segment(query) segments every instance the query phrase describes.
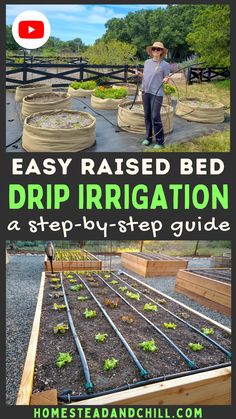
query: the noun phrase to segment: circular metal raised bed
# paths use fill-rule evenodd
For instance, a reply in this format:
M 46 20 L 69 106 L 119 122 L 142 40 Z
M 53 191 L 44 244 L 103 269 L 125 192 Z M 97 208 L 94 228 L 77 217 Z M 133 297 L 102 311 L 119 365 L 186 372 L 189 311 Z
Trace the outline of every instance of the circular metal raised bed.
M 126 102 L 127 100 L 127 98 L 126 97 L 119 99 L 113 99 L 111 98 L 103 99 L 96 97 L 92 94 L 91 97 L 91 106 L 96 109 L 107 110 L 111 110 L 118 109 L 118 106 Z
M 224 106 L 222 103 L 210 101 L 209 102 L 205 101 L 205 102 L 197 98 L 191 97 L 183 97 L 179 99 L 176 108 L 176 115 L 189 121 L 207 123 L 220 123 L 224 122 Z
M 96 135 L 95 127 L 96 123 L 96 118 L 86 112 L 82 112 L 73 110 L 57 110 L 55 111 L 46 111 L 32 114 L 25 119 L 24 123 L 22 141 L 22 145 L 25 150 L 31 152 L 77 152 L 89 148 L 95 143 Z M 70 122 L 74 120 L 79 122 Z
M 70 86 L 68 88 L 68 93 L 73 97 L 87 97 L 91 96 L 91 94 L 94 90 L 95 89 L 90 90 L 84 89 L 78 88 L 80 89 L 75 89 Z
M 20 86 L 17 86 L 16 89 L 15 98 L 16 102 L 22 102 L 23 98 L 28 95 L 36 93 L 47 92 L 52 91 L 52 85 L 51 85 L 47 83 L 31 83 L 33 84 L 28 84 Z
M 121 84 L 116 84 L 112 85 L 112 88 L 117 89 L 121 88 L 125 88 L 127 91 L 129 96 L 132 96 L 136 94 L 136 90 L 137 88 L 136 84 L 130 83 L 123 83 Z
M 131 109 L 129 109 L 133 101 L 130 101 L 119 105 L 118 110 L 118 125 L 121 129 L 129 132 L 141 134 L 145 134 L 146 131 L 145 126 L 143 106 L 141 101 L 137 101 Z M 173 107 L 167 105 L 163 105 L 161 109 L 161 119 L 163 126 L 164 133 L 166 134 L 170 133 L 173 129 Z
M 22 107 L 22 113 L 23 119 L 31 114 L 43 111 L 50 110 L 71 109 L 71 96 L 67 93 L 46 92 L 44 93 L 35 93 L 27 96 L 23 98 Z

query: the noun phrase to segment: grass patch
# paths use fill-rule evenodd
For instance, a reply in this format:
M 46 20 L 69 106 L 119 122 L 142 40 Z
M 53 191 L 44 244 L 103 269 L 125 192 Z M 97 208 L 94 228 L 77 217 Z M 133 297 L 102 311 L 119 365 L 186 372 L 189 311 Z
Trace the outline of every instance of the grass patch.
M 230 152 L 230 130 L 223 130 L 225 131 L 218 132 L 205 136 L 197 138 L 189 142 L 176 144 L 172 144 L 168 145 L 163 149 L 157 149 L 153 148 L 144 151 L 149 152 L 159 152 L 157 153 L 164 152 Z

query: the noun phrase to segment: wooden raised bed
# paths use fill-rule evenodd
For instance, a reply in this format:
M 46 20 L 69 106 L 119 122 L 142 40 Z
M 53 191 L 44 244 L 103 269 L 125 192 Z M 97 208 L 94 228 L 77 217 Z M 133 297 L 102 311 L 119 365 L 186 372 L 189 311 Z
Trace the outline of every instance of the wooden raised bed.
M 187 260 L 160 254 L 156 254 L 150 253 L 146 254 L 142 252 L 136 252 L 126 253 L 126 252 L 121 254 L 121 262 L 123 267 L 132 271 L 140 275 L 145 277 L 160 276 L 168 276 L 175 275 L 179 269 L 183 269 L 187 268 L 188 262 Z
M 102 261 L 97 258 L 96 256 L 85 250 L 79 252 L 84 255 L 84 260 L 54 260 L 53 263 L 53 270 L 58 271 L 84 270 L 101 270 L 102 268 Z M 46 255 L 44 261 L 45 271 L 51 271 L 51 267 L 50 262 L 47 257 Z
M 172 379 L 153 384 L 148 384 L 141 387 L 85 400 L 78 402 L 71 403 L 71 405 L 227 405 L 231 404 L 231 366 L 223 366 L 216 369 L 204 372 L 198 372 L 184 377 Z M 55 389 L 52 389 L 34 394 L 32 395 L 35 364 L 40 327 L 40 318 L 41 316 L 46 274 L 43 271 L 33 326 L 21 382 L 16 404 L 19 405 L 57 405 L 57 393 Z M 158 291 L 127 274 L 126 275 L 127 281 L 134 282 L 141 288 L 152 293 L 157 299 L 161 297 L 168 301 L 168 304 L 174 305 L 178 305 L 179 309 L 189 313 L 189 315 L 198 316 L 200 322 L 209 324 L 220 330 L 225 334 L 230 335 L 230 329 L 212 320 L 170 297 L 165 294 Z
M 229 316 L 231 315 L 231 269 L 219 268 L 207 268 L 209 269 L 183 270 L 179 270 L 176 279 L 175 289 L 176 291 L 184 294 L 209 308 Z

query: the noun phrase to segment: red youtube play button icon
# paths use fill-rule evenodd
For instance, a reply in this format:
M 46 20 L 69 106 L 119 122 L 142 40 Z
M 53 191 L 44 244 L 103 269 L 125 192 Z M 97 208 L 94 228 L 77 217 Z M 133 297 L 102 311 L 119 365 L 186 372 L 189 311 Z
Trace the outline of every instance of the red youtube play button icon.
M 50 35 L 51 31 L 50 23 L 45 15 L 40 12 L 33 10 L 35 11 L 26 11 L 19 14 L 15 19 L 12 26 L 12 33 L 15 40 L 21 47 L 28 49 L 36 49 L 40 47 L 46 43 Z
M 18 29 L 19 37 L 21 38 L 30 39 L 34 39 L 43 38 L 44 36 L 44 22 L 42 21 L 28 20 L 24 21 L 20 21 L 19 24 Z

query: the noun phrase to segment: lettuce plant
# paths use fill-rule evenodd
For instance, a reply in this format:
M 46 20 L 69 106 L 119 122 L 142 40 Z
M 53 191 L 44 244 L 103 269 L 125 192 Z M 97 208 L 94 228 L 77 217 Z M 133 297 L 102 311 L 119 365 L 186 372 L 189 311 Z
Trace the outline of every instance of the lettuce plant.
M 66 333 L 66 332 L 69 328 L 67 324 L 61 323 L 57 324 L 57 325 L 53 327 L 54 334 L 60 333 L 62 334 Z
M 108 336 L 109 335 L 105 333 L 103 334 L 99 333 L 95 335 L 95 339 L 97 342 L 104 343 L 106 340 Z
M 118 365 L 118 360 L 114 358 L 110 358 L 109 360 L 109 358 L 104 361 L 104 371 L 108 371 L 113 369 L 117 367 Z
M 72 291 L 79 291 L 83 288 L 83 284 L 79 284 L 71 286 L 70 287 L 69 289 Z
M 204 346 L 198 343 L 191 343 L 191 341 L 188 345 L 191 350 L 195 351 L 199 351 L 205 348 L 204 347 Z
M 146 303 L 143 308 L 144 310 L 149 311 L 156 311 L 154 312 L 158 311 L 158 310 L 157 306 L 151 303 Z
M 95 316 L 97 315 L 96 310 L 90 310 L 87 308 L 86 308 L 84 313 L 83 313 L 86 319 L 89 318 L 97 317 Z
M 139 344 L 139 346 L 143 351 L 156 352 L 158 349 L 157 345 L 155 344 L 155 340 L 153 339 L 149 341 L 145 341 Z
M 54 303 L 53 308 L 54 310 L 58 310 L 58 311 L 62 310 L 66 308 L 66 305 L 62 304 L 60 305 L 56 303 Z
M 215 329 L 211 328 L 202 327 L 201 330 L 205 335 L 213 335 L 214 334 L 214 330 Z
M 126 294 L 130 299 L 134 299 L 139 300 L 140 299 L 140 295 L 137 293 L 132 293 L 131 291 L 127 291 Z
M 71 363 L 72 361 L 72 357 L 69 352 L 63 353 L 60 352 L 57 359 L 56 364 L 58 368 L 60 368 L 67 364 L 67 363 Z
M 170 329 L 176 329 L 177 326 L 173 323 L 163 323 L 165 328 Z

